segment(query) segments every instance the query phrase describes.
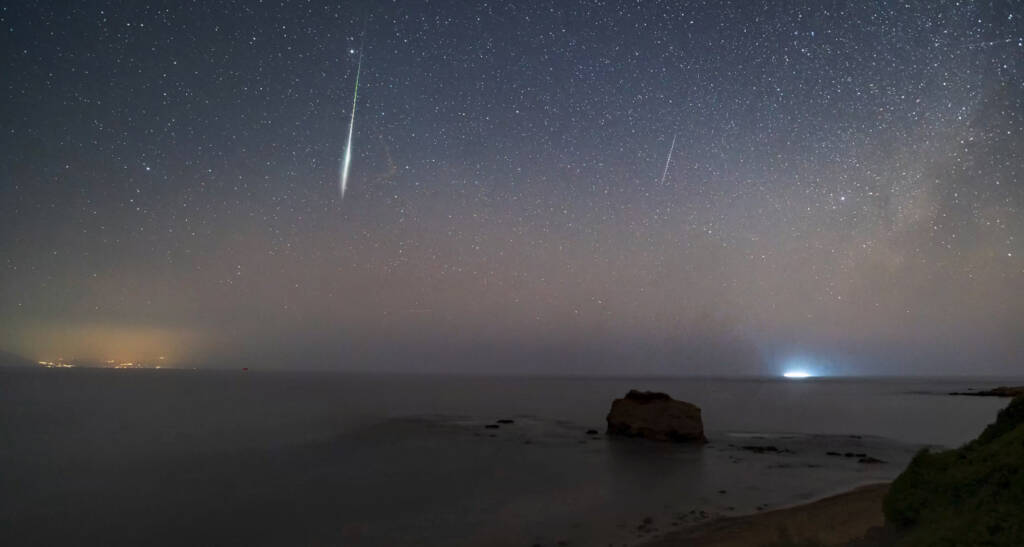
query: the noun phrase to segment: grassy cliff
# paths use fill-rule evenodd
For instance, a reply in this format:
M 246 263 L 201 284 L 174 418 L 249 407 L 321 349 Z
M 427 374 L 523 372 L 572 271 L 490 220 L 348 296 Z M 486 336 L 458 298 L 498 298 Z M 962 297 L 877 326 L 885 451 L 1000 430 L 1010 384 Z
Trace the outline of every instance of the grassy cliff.
M 1024 545 L 1024 397 L 1017 397 L 999 414 L 996 422 L 988 426 L 977 439 L 958 449 L 934 453 L 923 451 L 916 456 L 905 471 L 894 482 L 883 504 L 888 527 L 901 530 L 899 545 L 958 546 L 963 545 L 1016 546 Z

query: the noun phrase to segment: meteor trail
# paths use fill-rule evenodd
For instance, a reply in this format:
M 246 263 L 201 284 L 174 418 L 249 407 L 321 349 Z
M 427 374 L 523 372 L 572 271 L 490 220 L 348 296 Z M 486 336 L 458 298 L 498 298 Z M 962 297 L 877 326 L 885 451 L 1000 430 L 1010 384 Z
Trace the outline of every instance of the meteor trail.
M 359 81 L 363 56 L 361 49 L 358 62 L 350 121 L 345 152 L 339 171 L 341 199 L 343 199 L 347 188 L 347 182 L 351 158 L 353 133 L 358 93 Z
M 664 185 L 666 179 L 674 148 L 676 141 L 676 135 L 674 135 L 672 143 L 670 147 L 663 174 L 661 181 L 661 184 Z
M 982 47 L 988 47 L 992 46 L 1006 43 L 1010 43 L 1016 41 L 1020 44 L 1024 44 L 1024 38 L 1009 38 L 1007 39 L 967 44 L 960 46 L 961 49 L 969 48 Z

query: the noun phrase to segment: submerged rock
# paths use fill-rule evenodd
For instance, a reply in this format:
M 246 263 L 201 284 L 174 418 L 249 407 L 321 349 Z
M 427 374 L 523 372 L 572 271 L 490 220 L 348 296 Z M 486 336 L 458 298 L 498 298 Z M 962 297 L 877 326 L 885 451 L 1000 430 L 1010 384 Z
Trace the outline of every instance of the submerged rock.
M 787 449 L 780 449 L 774 446 L 768 445 L 769 446 L 750 445 L 740 447 L 744 450 L 752 452 L 759 454 L 772 453 L 791 453 L 791 451 Z
M 641 392 L 632 389 L 624 398 L 614 400 L 607 418 L 607 432 L 611 434 L 640 437 L 652 440 L 680 442 L 707 442 L 704 434 L 700 408 L 690 403 L 673 399 L 668 394 L 653 392 Z

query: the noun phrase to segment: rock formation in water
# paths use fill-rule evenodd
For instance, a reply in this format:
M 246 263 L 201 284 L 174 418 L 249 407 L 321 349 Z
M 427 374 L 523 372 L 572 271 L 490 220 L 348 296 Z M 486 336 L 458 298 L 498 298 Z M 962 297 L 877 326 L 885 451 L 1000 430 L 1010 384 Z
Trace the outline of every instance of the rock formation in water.
M 653 392 L 641 392 L 632 389 L 624 398 L 614 400 L 607 418 L 607 433 L 612 434 L 639 437 L 659 441 L 688 442 L 707 442 L 704 434 L 700 408 L 690 403 L 673 399 L 668 394 Z
M 1001 386 L 992 389 L 975 391 L 961 392 L 955 392 L 949 393 L 953 395 L 980 396 L 997 397 L 1015 397 L 1024 396 L 1024 386 Z

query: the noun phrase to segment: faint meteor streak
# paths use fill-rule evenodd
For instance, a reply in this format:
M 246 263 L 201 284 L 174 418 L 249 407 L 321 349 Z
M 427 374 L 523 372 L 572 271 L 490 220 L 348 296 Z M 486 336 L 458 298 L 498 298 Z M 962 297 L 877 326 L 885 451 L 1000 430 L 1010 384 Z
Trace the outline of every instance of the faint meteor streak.
M 962 49 L 980 47 L 988 47 L 1001 44 L 1014 42 L 1015 40 L 1019 45 L 1024 44 L 1024 38 L 1017 38 L 1011 38 L 1000 40 L 991 41 L 985 42 L 980 42 L 962 45 L 959 47 Z
M 663 174 L 661 181 L 661 183 L 663 186 L 666 180 L 674 148 L 676 141 L 677 136 L 674 134 L 672 143 L 670 147 Z
M 362 50 L 358 60 L 350 122 L 345 152 L 339 171 L 341 199 L 344 198 L 347 187 L 347 183 L 351 158 L 353 133 L 358 93 L 359 81 L 363 56 Z

